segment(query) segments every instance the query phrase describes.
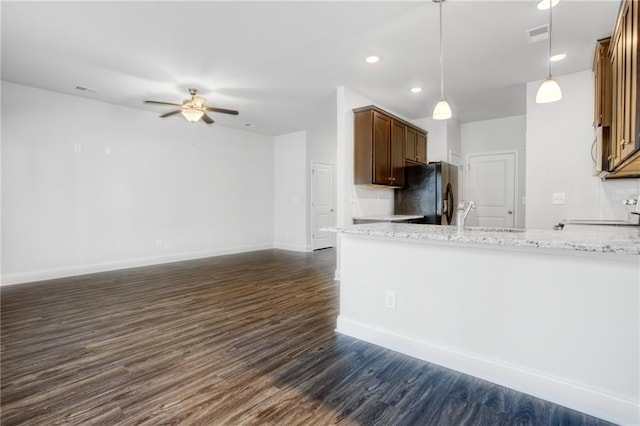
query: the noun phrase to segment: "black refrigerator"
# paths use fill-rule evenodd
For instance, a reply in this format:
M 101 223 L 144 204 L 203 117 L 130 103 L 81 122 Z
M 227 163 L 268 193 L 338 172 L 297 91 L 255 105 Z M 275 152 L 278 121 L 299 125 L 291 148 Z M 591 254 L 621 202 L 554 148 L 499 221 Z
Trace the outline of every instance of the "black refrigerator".
M 419 223 L 445 225 L 455 225 L 456 215 L 458 184 L 458 167 L 444 162 L 434 162 L 426 165 L 405 166 L 405 187 L 395 190 L 395 215 L 421 215 L 425 218 L 414 222 Z

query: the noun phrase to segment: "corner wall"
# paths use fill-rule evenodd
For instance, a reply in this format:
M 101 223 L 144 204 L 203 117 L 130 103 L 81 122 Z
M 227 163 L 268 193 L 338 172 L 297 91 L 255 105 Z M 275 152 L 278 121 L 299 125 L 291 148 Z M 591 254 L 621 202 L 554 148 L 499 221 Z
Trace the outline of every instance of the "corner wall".
M 307 164 L 307 131 L 302 131 L 274 137 L 274 246 L 281 249 L 297 251 L 309 251 L 307 220 L 308 215 L 307 184 L 308 169 Z
M 176 117 L 159 119 L 156 114 L 10 83 L 2 82 L 2 283 L 7 284 L 266 248 L 273 247 L 274 200 L 273 169 L 274 150 L 272 137 L 214 125 L 192 124 Z M 80 152 L 73 152 L 76 145 L 80 145 Z

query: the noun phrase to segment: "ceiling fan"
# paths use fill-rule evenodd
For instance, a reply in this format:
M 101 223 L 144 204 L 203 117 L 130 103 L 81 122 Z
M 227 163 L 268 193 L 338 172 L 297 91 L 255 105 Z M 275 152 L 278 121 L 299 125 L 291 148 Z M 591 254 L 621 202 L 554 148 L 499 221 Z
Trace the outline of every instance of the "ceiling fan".
M 197 95 L 197 89 L 190 88 L 189 91 L 192 99 L 184 100 L 182 104 L 145 100 L 145 103 L 165 105 L 180 107 L 180 109 L 163 114 L 158 117 L 163 118 L 168 117 L 180 113 L 190 122 L 196 122 L 202 119 L 205 123 L 210 124 L 214 123 L 214 120 L 206 114 L 206 111 L 235 115 L 239 115 L 238 111 L 212 107 L 205 105 L 206 99 Z

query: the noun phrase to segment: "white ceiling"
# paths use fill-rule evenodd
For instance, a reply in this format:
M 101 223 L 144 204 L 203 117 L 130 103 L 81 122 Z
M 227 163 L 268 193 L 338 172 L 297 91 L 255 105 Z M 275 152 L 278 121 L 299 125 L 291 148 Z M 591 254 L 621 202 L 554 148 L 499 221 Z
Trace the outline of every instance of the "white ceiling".
M 187 88 L 196 87 L 212 106 L 240 110 L 239 117 L 211 114 L 219 124 L 243 129 L 246 122 L 256 125 L 251 130 L 267 134 L 281 134 L 304 129 L 320 105 L 326 105 L 338 86 L 348 86 L 410 119 L 430 116 L 439 95 L 438 5 L 429 0 L 424 1 L 210 2 L 78 2 L 2 2 L 2 80 L 160 113 L 167 112 L 166 108 L 142 104 L 145 99 L 175 102 L 188 98 Z M 525 82 L 544 79 L 546 72 L 546 42 L 529 44 L 525 30 L 547 24 L 548 13 L 536 9 L 536 0 L 450 0 L 443 4 L 445 49 L 445 93 L 457 120 L 467 122 L 523 114 L 525 106 Z M 569 54 L 564 61 L 553 65 L 554 76 L 591 69 L 595 40 L 609 35 L 614 25 L 620 0 L 563 0 L 553 11 L 553 50 Z M 377 53 L 382 59 L 375 66 L 364 63 L 364 56 Z M 76 85 L 100 89 L 96 94 L 76 91 Z M 409 88 L 420 85 L 424 90 L 418 94 L 410 93 Z

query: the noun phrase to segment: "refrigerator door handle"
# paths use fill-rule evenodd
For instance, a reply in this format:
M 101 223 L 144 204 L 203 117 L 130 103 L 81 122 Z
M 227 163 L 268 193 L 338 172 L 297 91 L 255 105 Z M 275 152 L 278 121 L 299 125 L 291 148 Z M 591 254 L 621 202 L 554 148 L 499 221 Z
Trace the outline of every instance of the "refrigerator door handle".
M 451 206 L 453 206 L 455 202 L 452 186 L 449 182 L 446 189 L 445 200 L 443 200 L 443 204 L 446 206 L 447 204 Z M 445 212 L 445 210 L 442 211 L 444 212 L 447 220 L 447 224 L 450 225 L 452 221 L 453 215 L 453 209 L 449 210 L 448 208 Z

